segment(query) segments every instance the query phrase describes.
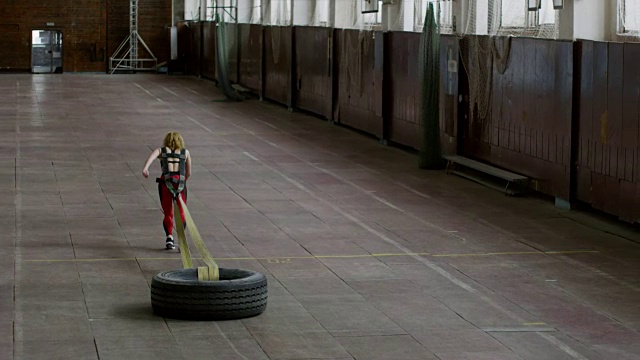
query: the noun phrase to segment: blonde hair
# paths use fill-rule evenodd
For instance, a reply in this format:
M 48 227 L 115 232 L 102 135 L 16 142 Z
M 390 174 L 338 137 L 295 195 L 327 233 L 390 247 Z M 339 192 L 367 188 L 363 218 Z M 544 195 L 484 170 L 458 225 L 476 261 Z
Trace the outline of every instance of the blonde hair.
M 164 139 L 163 145 L 164 147 L 168 147 L 172 150 L 174 151 L 183 149 L 185 146 L 184 141 L 181 135 L 177 132 L 170 132 L 168 133 L 167 133 Z

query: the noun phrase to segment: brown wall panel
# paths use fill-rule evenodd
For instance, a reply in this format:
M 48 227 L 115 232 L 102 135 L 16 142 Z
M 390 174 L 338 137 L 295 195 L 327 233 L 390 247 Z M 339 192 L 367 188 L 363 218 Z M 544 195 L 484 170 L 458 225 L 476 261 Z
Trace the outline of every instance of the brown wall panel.
M 608 175 L 606 170 L 608 163 L 607 159 L 608 151 L 608 146 L 606 142 L 607 124 L 607 120 L 608 116 L 607 111 L 608 99 L 607 95 L 608 87 L 607 75 L 608 67 L 608 58 L 607 43 L 595 42 L 593 50 L 594 55 L 593 62 L 593 87 L 594 95 L 593 100 L 592 135 L 592 139 L 595 143 L 594 166 L 593 170 L 604 175 Z
M 623 127 L 625 130 L 622 136 L 621 146 L 625 153 L 625 174 L 624 179 L 628 181 L 640 182 L 640 174 L 638 171 L 640 164 L 637 159 L 638 147 L 638 131 L 640 119 L 639 107 L 640 103 L 640 68 L 637 66 L 640 61 L 640 44 L 632 43 L 624 43 L 624 69 L 623 92 Z
M 571 136 L 573 68 L 573 46 L 571 42 L 518 38 L 511 38 L 509 57 L 504 73 L 499 72 L 497 63 L 494 63 L 491 82 L 491 110 L 487 119 L 482 119 L 477 114 L 470 124 L 460 124 L 470 128 L 465 137 L 463 151 L 465 155 L 529 176 L 536 180 L 540 191 L 569 200 L 570 188 L 570 146 Z M 482 37 L 477 40 L 486 47 L 493 46 L 491 38 Z M 497 45 L 504 45 L 505 39 L 497 39 Z
M 227 49 L 229 69 L 229 78 L 232 83 L 237 83 L 239 78 L 239 64 L 238 66 L 239 58 L 238 40 L 240 37 L 239 26 L 234 23 L 226 23 L 227 45 Z
M 618 200 L 618 215 L 620 219 L 630 222 L 635 222 L 640 220 L 640 212 L 638 209 L 638 204 L 640 204 L 640 198 L 637 198 L 636 189 L 640 184 L 635 183 L 624 180 L 619 180 L 620 186 Z
M 202 46 L 200 70 L 202 76 L 211 79 L 216 79 L 216 40 L 216 24 L 213 22 L 202 22 Z
M 578 127 L 579 140 L 578 163 L 577 175 L 578 174 L 576 194 L 577 198 L 588 203 L 592 203 L 591 192 L 591 182 L 592 160 L 591 155 L 593 151 L 592 135 L 593 99 L 593 60 L 594 62 L 593 47 L 594 43 L 591 41 L 580 41 L 578 45 L 580 48 L 581 55 L 580 59 L 581 65 L 581 72 L 580 77 Z
M 192 52 L 192 29 L 189 23 L 183 22 L 179 22 L 176 24 L 177 30 L 177 42 L 178 50 L 177 48 L 178 58 L 169 62 L 169 72 L 178 72 L 186 74 L 191 74 L 189 57 Z
M 639 109 L 640 75 L 637 64 L 640 59 L 640 44 L 615 43 L 580 41 L 578 46 L 582 49 L 579 97 L 580 102 L 579 125 L 579 137 L 580 141 L 577 192 L 578 199 L 590 204 L 595 208 L 617 216 L 624 220 L 632 222 L 640 221 L 640 197 L 638 193 L 637 164 L 637 154 L 639 149 L 638 130 L 640 119 Z
M 331 73 L 332 51 L 332 29 L 324 27 L 294 27 L 295 49 L 294 107 L 309 111 L 327 118 L 331 117 L 332 91 Z
M 458 40 L 456 36 L 440 35 L 440 123 L 442 150 L 444 154 L 455 154 L 457 150 L 457 142 L 458 96 L 458 67 L 459 53 Z M 448 68 L 451 61 L 452 69 Z
M 385 85 L 390 91 L 388 119 L 389 123 L 389 140 L 418 150 L 420 146 L 420 127 L 419 123 L 420 105 L 419 54 L 421 33 L 395 32 L 387 33 L 385 50 L 386 54 L 385 58 L 388 63 L 386 67 L 389 71 L 385 73 Z
M 198 22 L 191 24 L 191 51 L 189 55 L 189 69 L 191 74 L 197 75 L 201 74 L 202 45 L 202 30 L 203 32 L 202 23 Z
M 381 138 L 383 134 L 383 122 L 381 109 L 382 89 L 382 54 L 376 54 L 376 39 L 382 44 L 382 37 L 375 38 L 375 32 L 369 31 L 360 32 L 356 30 L 344 30 L 336 30 L 334 52 L 335 64 L 334 79 L 337 83 L 336 92 L 336 102 L 334 112 L 334 120 L 340 123 L 366 132 Z
M 264 96 L 269 99 L 291 106 L 291 63 L 292 41 L 292 27 L 270 26 L 265 28 L 264 39 L 264 65 L 265 71 L 263 79 L 265 92 Z
M 457 37 L 446 35 L 440 35 L 440 125 L 442 149 L 444 154 L 456 154 L 457 144 L 456 138 L 458 131 L 458 56 L 459 51 Z M 448 68 L 451 61 L 452 69 Z
M 240 24 L 240 41 L 239 46 L 241 47 L 240 52 L 240 76 L 239 83 L 243 86 L 255 92 L 260 93 L 262 88 L 261 73 L 262 51 L 262 26 L 254 24 Z
M 639 137 L 640 117 L 640 70 L 637 65 L 640 61 L 640 44 L 634 43 L 624 43 L 623 53 L 622 108 L 622 129 L 621 140 L 619 148 L 620 156 L 624 158 L 624 177 L 618 176 L 621 180 L 635 183 L 637 189 L 640 182 L 640 141 Z M 629 207 L 619 210 L 623 218 L 629 218 L 636 222 L 640 222 L 640 202 L 637 195 L 632 192 L 630 186 L 626 186 L 621 189 L 626 192 L 620 195 L 626 197 L 634 198 L 637 200 L 632 204 L 625 203 L 621 205 Z
M 605 170 L 605 174 L 617 178 L 624 177 L 624 157 L 619 155 L 624 153 L 621 148 L 623 128 L 623 115 L 622 108 L 623 86 L 624 72 L 623 44 L 619 43 L 608 43 L 607 94 L 606 125 L 606 133 L 604 138 L 608 147 L 608 166 Z

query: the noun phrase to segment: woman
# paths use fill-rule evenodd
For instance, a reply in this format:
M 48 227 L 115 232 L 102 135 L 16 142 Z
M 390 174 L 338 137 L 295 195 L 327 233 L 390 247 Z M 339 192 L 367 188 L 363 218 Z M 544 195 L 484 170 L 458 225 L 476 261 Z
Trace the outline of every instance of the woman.
M 162 148 L 154 149 L 146 161 L 142 171 L 143 177 L 148 178 L 149 174 L 148 168 L 156 158 L 160 159 L 162 173 L 161 177 L 156 179 L 158 183 L 158 188 L 162 209 L 164 213 L 163 225 L 166 236 L 166 249 L 175 249 L 175 245 L 172 233 L 174 220 L 173 203 L 173 199 L 180 195 L 186 205 L 187 197 L 187 193 L 186 182 L 189 178 L 191 174 L 191 157 L 189 151 L 185 149 L 183 137 L 177 132 L 168 132 L 165 137 Z M 185 224 L 184 211 L 178 202 L 182 223 Z

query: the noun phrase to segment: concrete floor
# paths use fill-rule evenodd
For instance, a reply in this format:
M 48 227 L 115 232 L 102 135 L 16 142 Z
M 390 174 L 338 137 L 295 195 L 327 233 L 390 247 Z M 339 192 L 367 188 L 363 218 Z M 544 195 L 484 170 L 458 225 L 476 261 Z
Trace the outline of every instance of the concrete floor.
M 557 210 L 550 201 L 529 198 L 512 198 L 455 176 L 419 170 L 416 157 L 356 133 L 274 105 L 253 100 L 240 103 L 220 102 L 223 97 L 210 83 L 193 78 L 158 75 L 63 75 L 0 75 L 0 178 L 2 223 L 0 261 L 0 359 L 172 359 L 484 359 L 489 360 L 640 359 L 640 234 L 627 226 L 581 213 Z M 141 168 L 151 149 L 160 145 L 165 132 L 175 129 L 181 131 L 194 158 L 194 173 L 189 185 L 189 206 L 199 230 L 221 266 L 257 270 L 269 276 L 269 309 L 258 317 L 238 321 L 190 322 L 158 318 L 151 313 L 149 283 L 154 273 L 182 267 L 178 252 L 165 250 L 156 182 L 142 177 Z

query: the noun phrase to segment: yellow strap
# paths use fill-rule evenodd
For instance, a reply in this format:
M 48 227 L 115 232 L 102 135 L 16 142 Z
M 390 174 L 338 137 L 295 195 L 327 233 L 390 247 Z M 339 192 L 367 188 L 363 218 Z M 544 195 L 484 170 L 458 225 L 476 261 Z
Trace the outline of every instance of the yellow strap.
M 173 201 L 174 212 L 174 216 L 176 219 L 176 226 L 178 235 L 179 243 L 179 247 L 184 268 L 192 268 L 193 265 L 185 233 L 184 228 L 178 207 L 177 202 Z
M 219 281 L 219 269 L 217 264 L 204 243 L 201 236 L 198 231 L 186 205 L 179 195 L 176 200 L 179 201 L 184 213 L 187 227 L 194 243 L 196 247 L 207 267 L 198 267 L 198 279 L 201 281 L 205 280 L 212 281 Z M 179 213 L 174 210 L 174 214 L 176 214 L 176 223 L 181 222 L 177 224 L 178 228 L 178 234 L 180 238 L 180 244 L 186 244 L 186 237 L 184 233 L 184 229 Z M 183 264 L 185 268 L 193 268 L 189 252 L 187 247 L 187 251 L 181 251 L 183 259 Z M 188 262 L 185 262 L 185 255 L 188 259 Z M 178 205 L 175 201 L 174 205 Z

